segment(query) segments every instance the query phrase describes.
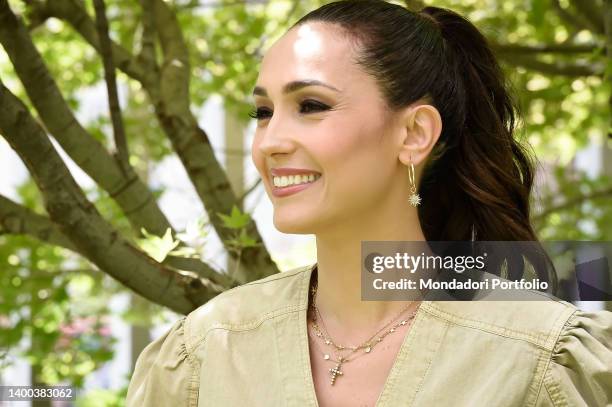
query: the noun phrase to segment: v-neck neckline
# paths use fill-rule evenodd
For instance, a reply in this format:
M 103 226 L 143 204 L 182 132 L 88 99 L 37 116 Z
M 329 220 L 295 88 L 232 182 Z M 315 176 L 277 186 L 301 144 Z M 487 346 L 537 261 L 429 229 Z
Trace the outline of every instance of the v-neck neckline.
M 312 266 L 308 267 L 302 283 L 300 299 L 300 314 L 298 319 L 300 326 L 300 348 L 302 352 L 302 356 L 306 361 L 305 378 L 308 388 L 307 392 L 309 397 L 313 402 L 313 405 L 318 407 L 319 405 L 314 384 L 313 372 L 310 357 L 310 344 L 308 338 L 308 318 L 309 294 L 312 275 L 317 266 L 315 262 Z M 406 332 L 399 350 L 376 401 L 373 407 L 385 407 L 388 400 L 394 389 L 396 378 L 402 371 L 402 365 L 405 359 L 404 356 L 412 350 L 413 339 L 419 330 L 423 316 L 422 309 L 428 306 L 428 301 L 423 301 L 417 310 L 414 316 L 409 330 Z

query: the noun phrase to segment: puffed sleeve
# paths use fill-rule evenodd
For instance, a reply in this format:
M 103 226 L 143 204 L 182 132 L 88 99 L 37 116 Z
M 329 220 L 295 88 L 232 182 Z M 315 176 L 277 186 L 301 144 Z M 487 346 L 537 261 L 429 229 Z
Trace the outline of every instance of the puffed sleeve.
M 199 367 L 199 363 L 187 350 L 184 331 L 185 316 L 172 326 L 167 333 L 144 348 L 137 360 L 134 372 L 128 387 L 126 403 L 127 407 L 169 406 L 178 407 L 197 407 Z
M 600 407 L 612 405 L 612 312 L 606 311 L 587 312 L 577 309 L 567 321 L 560 334 L 549 362 L 539 394 L 537 406 L 577 406 Z

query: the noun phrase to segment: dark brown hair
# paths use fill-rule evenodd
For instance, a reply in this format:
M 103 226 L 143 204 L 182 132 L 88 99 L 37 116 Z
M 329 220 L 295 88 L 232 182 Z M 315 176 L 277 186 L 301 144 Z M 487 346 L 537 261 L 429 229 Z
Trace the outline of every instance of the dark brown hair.
M 381 0 L 345 0 L 327 4 L 309 13 L 297 21 L 292 28 L 307 22 L 319 21 L 335 24 L 342 28 L 356 46 L 356 63 L 375 78 L 389 109 L 393 111 L 407 106 L 422 98 L 429 101 L 440 113 L 443 125 L 442 132 L 425 166 L 419 188 L 423 203 L 419 208 L 419 217 L 426 239 L 432 241 L 471 240 L 474 234 L 478 241 L 538 241 L 530 220 L 529 198 L 534 178 L 533 163 L 526 150 L 514 137 L 519 110 L 501 69 L 484 36 L 470 21 L 448 9 L 427 6 L 418 12 Z M 557 280 L 549 258 L 537 243 L 538 249 L 524 252 L 540 279 L 552 283 L 552 291 L 556 292 Z M 524 267 L 523 256 L 507 259 L 508 279 L 522 278 Z

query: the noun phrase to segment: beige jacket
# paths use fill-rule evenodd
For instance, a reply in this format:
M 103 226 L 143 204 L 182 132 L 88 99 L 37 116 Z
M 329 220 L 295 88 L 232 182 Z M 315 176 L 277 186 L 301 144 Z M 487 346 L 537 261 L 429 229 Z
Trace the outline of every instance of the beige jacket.
M 511 406 L 612 406 L 612 312 L 585 312 L 564 301 L 423 301 L 407 334 L 375 407 L 420 406 L 486 407 Z M 310 276 L 315 264 L 276 274 L 226 291 L 180 320 L 162 337 L 147 346 L 139 358 L 128 390 L 127 407 L 158 406 L 271 407 L 280 406 L 313 407 L 317 405 L 310 365 L 306 316 Z

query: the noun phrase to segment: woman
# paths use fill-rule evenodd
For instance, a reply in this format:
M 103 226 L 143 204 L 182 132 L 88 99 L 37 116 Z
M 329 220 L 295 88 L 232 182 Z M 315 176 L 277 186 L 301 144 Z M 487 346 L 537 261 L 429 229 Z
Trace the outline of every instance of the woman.
M 513 136 L 514 108 L 497 63 L 481 34 L 471 23 L 449 10 L 429 6 L 417 13 L 380 0 L 334 2 L 307 14 L 270 48 L 263 59 L 254 94 L 258 124 L 251 154 L 274 206 L 274 225 L 284 233 L 316 234 L 317 263 L 271 276 L 224 292 L 176 323 L 166 335 L 149 345 L 139 358 L 128 392 L 128 406 L 584 406 L 603 406 L 612 401 L 612 312 L 587 313 L 564 301 L 469 302 L 437 301 L 361 301 L 360 273 L 361 240 L 427 241 L 462 240 L 537 240 L 529 221 L 528 199 L 532 182 L 532 166 Z

